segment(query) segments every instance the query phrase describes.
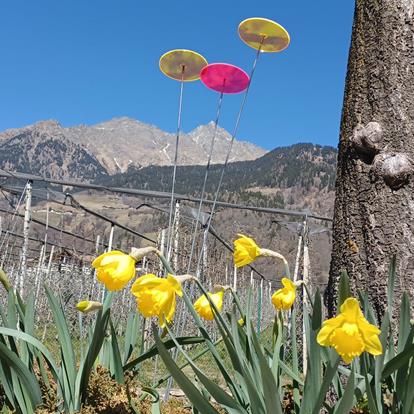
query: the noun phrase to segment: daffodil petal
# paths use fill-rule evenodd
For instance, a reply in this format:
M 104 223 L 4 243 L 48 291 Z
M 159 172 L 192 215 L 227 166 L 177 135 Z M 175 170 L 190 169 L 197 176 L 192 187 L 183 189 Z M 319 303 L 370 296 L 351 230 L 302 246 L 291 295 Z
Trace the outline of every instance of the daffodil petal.
M 167 279 L 175 291 L 175 293 L 179 295 L 181 298 L 183 295 L 182 288 L 181 284 L 173 275 L 169 274 L 167 275 Z
M 164 313 L 166 321 L 170 324 L 173 320 L 175 314 L 176 304 L 176 299 L 175 295 L 171 295 L 170 298 L 170 299 L 166 304 L 165 309 L 165 313 Z
M 330 346 L 330 337 L 332 333 L 333 333 L 335 329 L 340 328 L 344 320 L 343 316 L 341 315 L 337 315 L 339 316 L 324 321 L 322 327 L 317 336 L 317 342 L 322 346 Z
M 101 266 L 103 260 L 106 259 L 111 256 L 119 254 L 124 254 L 123 252 L 115 250 L 113 250 L 102 254 L 96 258 L 94 260 L 92 263 L 92 267 L 96 268 L 100 266 Z
M 357 323 L 365 344 L 365 350 L 373 355 L 382 355 L 383 351 L 382 345 L 379 338 L 380 330 L 376 326 L 371 324 L 364 318 L 358 318 Z
M 142 276 L 141 276 L 135 281 L 131 287 L 131 291 L 135 296 L 135 293 L 143 289 L 147 288 L 151 288 L 157 285 L 158 283 L 157 281 L 159 278 L 153 274 L 147 274 Z

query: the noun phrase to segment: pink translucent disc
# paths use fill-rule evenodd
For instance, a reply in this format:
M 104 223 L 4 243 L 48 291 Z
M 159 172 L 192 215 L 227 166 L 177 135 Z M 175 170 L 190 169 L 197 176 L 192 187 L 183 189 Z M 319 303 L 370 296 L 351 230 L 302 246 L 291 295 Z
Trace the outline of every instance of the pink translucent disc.
M 214 63 L 206 66 L 201 70 L 200 77 L 201 81 L 209 88 L 219 92 L 228 93 L 238 93 L 244 91 L 247 87 L 249 83 L 249 77 L 245 71 L 234 65 L 223 63 Z

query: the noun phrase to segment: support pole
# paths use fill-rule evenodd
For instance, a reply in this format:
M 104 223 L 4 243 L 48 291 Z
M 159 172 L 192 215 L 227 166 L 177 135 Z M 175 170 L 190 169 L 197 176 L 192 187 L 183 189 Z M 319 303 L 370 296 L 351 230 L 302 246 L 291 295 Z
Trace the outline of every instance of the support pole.
M 41 250 L 40 252 L 38 265 L 35 277 L 35 281 L 34 285 L 35 291 L 35 309 L 37 304 L 38 298 L 40 292 L 41 278 L 40 276 L 43 271 L 45 257 L 46 251 L 46 244 L 45 244 L 41 246 Z
M 31 216 L 31 207 L 32 191 L 32 187 L 33 181 L 29 180 L 26 187 L 26 199 L 24 220 L 23 231 L 24 241 L 23 239 L 22 254 L 20 274 L 20 282 L 18 287 L 20 295 L 23 297 L 24 289 L 24 282 L 26 278 L 27 272 L 27 255 L 29 239 L 30 224 Z
M 95 253 L 98 254 L 99 250 L 100 239 L 100 235 L 98 234 L 96 238 L 95 249 Z
M 113 239 L 114 233 L 114 224 L 111 224 L 110 234 L 109 236 L 107 252 L 113 251 L 112 250 Z M 103 303 L 107 295 L 107 290 L 103 285 L 102 287 L 102 303 Z
M 177 201 L 175 206 L 174 225 L 174 233 L 173 254 L 172 253 L 173 260 L 173 268 L 176 273 L 177 273 L 178 267 L 178 261 L 179 239 L 179 235 L 180 213 L 180 203 L 181 202 Z
M 305 217 L 301 228 L 299 234 L 297 252 L 296 256 L 294 273 L 293 277 L 293 281 L 296 282 L 298 278 L 299 269 L 301 252 L 303 240 L 304 232 L 306 231 L 307 223 L 307 218 Z
M 113 223 L 111 226 L 109 238 L 108 244 L 108 248 L 107 250 L 108 252 L 112 250 L 113 241 L 114 231 L 114 227 L 115 227 Z
M 258 315 L 257 320 L 258 318 L 257 325 L 257 333 L 260 337 L 261 329 L 262 313 L 263 293 L 263 283 L 264 279 L 262 278 L 260 282 L 260 288 L 258 294 Z
M 307 344 L 305 331 L 305 327 L 304 323 L 305 317 L 308 311 L 308 300 L 304 286 L 303 289 L 303 316 L 302 314 L 303 322 L 303 374 L 306 375 L 307 369 Z M 306 228 L 304 232 L 303 255 L 303 283 L 309 288 L 309 258 L 307 230 Z
M 203 265 L 202 268 L 201 275 L 197 275 L 198 277 L 202 276 L 202 281 L 206 281 L 206 273 L 208 265 L 208 247 L 207 243 L 208 237 L 208 231 L 206 228 L 203 235 L 202 250 L 203 257 L 202 261 Z
M 162 229 L 161 231 L 160 242 L 159 251 L 160 249 L 161 254 L 165 256 L 165 245 L 166 233 L 166 229 Z M 160 267 L 159 274 L 160 275 L 164 274 L 163 273 L 163 265 L 161 259 L 159 262 Z

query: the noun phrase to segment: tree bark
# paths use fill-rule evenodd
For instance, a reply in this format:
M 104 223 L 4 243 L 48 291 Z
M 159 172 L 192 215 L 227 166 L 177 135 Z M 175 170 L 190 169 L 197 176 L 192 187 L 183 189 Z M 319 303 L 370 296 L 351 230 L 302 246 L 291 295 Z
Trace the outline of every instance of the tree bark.
M 350 277 L 352 290 L 362 289 L 367 292 L 379 317 L 383 313 L 386 303 L 386 292 L 388 268 L 392 255 L 397 254 L 398 283 L 395 287 L 396 295 L 400 298 L 402 290 L 408 290 L 412 299 L 414 284 L 414 186 L 413 182 L 414 134 L 414 0 L 356 0 L 352 39 L 349 57 L 340 135 L 333 231 L 333 248 L 329 282 L 325 298 L 331 314 L 335 313 L 338 281 L 341 268 L 347 269 Z

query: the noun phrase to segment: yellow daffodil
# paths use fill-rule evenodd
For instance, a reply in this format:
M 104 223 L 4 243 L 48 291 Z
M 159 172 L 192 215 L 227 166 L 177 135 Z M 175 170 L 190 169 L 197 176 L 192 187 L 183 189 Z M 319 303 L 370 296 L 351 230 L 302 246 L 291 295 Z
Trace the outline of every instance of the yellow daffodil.
M 351 363 L 354 357 L 361 355 L 365 351 L 373 355 L 378 355 L 382 354 L 382 346 L 379 338 L 380 330 L 366 320 L 359 306 L 358 300 L 354 298 L 347 298 L 341 306 L 339 315 L 324 322 L 322 327 L 317 336 L 317 342 L 323 346 L 332 346 L 347 364 Z
M 281 281 L 284 287 L 276 291 L 272 296 L 272 302 L 274 306 L 277 310 L 287 310 L 291 308 L 293 304 L 296 297 L 296 287 L 294 283 L 290 280 L 283 277 Z
M 100 282 L 102 282 L 109 291 L 116 291 L 124 288 L 135 275 L 135 259 L 131 256 L 120 251 L 113 250 L 103 254 L 98 257 L 92 262 L 92 266 L 97 270 L 97 277 Z
M 250 238 L 241 234 L 237 234 L 241 237 L 234 241 L 234 262 L 236 267 L 241 267 L 252 263 L 255 259 L 261 255 L 261 251 L 259 247 L 252 238 Z
M 138 310 L 145 317 L 158 317 L 160 326 L 165 327 L 166 323 L 171 323 L 175 314 L 176 300 L 176 294 L 182 296 L 183 294 L 180 282 L 173 276 L 169 274 L 166 278 L 160 278 L 151 273 L 138 278 L 132 286 L 131 291 L 136 298 Z
M 96 311 L 102 308 L 103 305 L 102 304 L 98 302 L 85 300 L 86 301 L 80 301 L 76 306 L 77 310 L 81 311 L 79 312 L 87 313 L 91 312 Z
M 206 320 L 214 320 L 214 313 L 212 308 L 208 300 L 204 294 L 196 300 L 194 304 L 194 308 L 200 316 Z M 223 310 L 222 309 L 223 303 L 224 289 L 223 289 L 215 293 L 208 293 L 210 299 L 214 304 L 219 311 Z

